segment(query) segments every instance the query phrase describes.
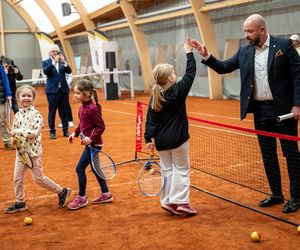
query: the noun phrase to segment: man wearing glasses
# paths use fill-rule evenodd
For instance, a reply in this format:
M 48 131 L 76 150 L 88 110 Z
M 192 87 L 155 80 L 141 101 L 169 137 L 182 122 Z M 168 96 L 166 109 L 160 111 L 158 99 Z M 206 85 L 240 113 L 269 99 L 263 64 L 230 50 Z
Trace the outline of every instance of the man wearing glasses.
M 57 108 L 58 109 L 62 124 L 63 136 L 68 137 L 69 136 L 68 127 L 68 121 L 66 108 L 68 104 L 69 92 L 69 88 L 66 79 L 65 75 L 71 73 L 72 71 L 70 67 L 65 60 L 64 56 L 61 53 L 57 45 L 53 45 L 49 53 L 49 58 L 43 61 L 42 64 L 44 74 L 47 76 L 46 87 L 46 92 L 48 103 L 48 122 L 50 130 L 50 139 L 56 139 L 55 118 Z

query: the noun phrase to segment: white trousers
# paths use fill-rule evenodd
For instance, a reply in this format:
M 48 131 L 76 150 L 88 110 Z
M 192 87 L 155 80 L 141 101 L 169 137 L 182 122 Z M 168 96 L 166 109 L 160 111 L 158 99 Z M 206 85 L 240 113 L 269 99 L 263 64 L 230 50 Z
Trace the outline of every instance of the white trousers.
M 8 126 L 6 123 L 6 104 L 4 103 L 5 104 L 0 104 L 0 135 L 2 139 L 3 143 L 8 143 L 12 140 L 10 140 L 10 136 L 8 132 L 8 127 L 6 127 L 11 125 L 9 124 Z
M 188 204 L 190 191 L 189 187 L 190 183 L 190 170 L 189 147 L 189 141 L 187 141 L 177 148 L 169 150 L 158 151 L 160 158 L 160 163 L 162 176 L 166 178 L 166 185 L 161 195 L 161 204 Z
M 34 166 L 32 169 L 29 168 L 24 165 L 18 154 L 16 154 L 15 166 L 14 173 L 14 189 L 16 198 L 16 202 L 24 202 L 25 200 L 24 183 L 24 179 L 25 173 L 27 169 L 30 171 L 32 178 L 36 183 L 52 192 L 59 193 L 62 191 L 62 187 L 57 184 L 53 181 L 44 175 L 42 169 L 42 161 L 41 156 L 36 157 L 32 157 L 32 159 Z

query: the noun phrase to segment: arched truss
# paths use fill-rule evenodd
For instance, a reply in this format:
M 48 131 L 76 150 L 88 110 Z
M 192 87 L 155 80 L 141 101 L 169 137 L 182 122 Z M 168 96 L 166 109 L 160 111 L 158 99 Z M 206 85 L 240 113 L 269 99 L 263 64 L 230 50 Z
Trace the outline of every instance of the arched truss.
M 68 62 L 73 70 L 73 72 L 77 74 L 76 69 L 77 68 L 75 62 L 73 51 L 69 40 L 65 39 L 65 34 L 60 25 L 60 24 L 55 15 L 51 10 L 47 3 L 43 0 L 36 0 L 36 2 L 48 17 L 48 18 L 54 27 L 60 40 L 62 46 L 65 53 L 66 59 L 67 57 Z
M 1 54 L 4 55 L 6 54 L 5 49 L 4 33 L 17 32 L 34 32 L 38 31 L 38 27 L 28 13 L 18 4 L 16 0 L 7 0 L 7 2 L 23 19 L 28 26 L 29 28 L 29 30 L 10 31 L 4 30 L 3 25 L 3 19 L 2 15 L 3 11 L 2 7 L 2 3 L 0 0 L 0 24 L 1 42 Z
M 86 35 L 85 30 L 92 30 L 96 27 L 95 23 L 98 23 L 99 18 L 110 13 L 116 13 L 120 12 L 120 17 L 125 16 L 127 20 L 122 23 L 105 27 L 102 31 L 125 28 L 130 28 L 139 54 L 143 76 L 145 91 L 149 90 L 149 84 L 151 83 L 150 76 L 146 72 L 151 72 L 152 68 L 150 54 L 144 52 L 148 51 L 148 44 L 142 31 L 138 29 L 138 25 L 173 18 L 180 16 L 190 15 L 194 15 L 203 43 L 210 44 L 211 52 L 218 56 L 218 51 L 214 34 L 212 31 L 212 25 L 208 11 L 254 2 L 258 0 L 228 0 L 207 4 L 202 0 L 189 0 L 191 7 L 188 9 L 166 14 L 162 14 L 158 16 L 140 19 L 137 17 L 135 8 L 138 3 L 146 4 L 152 3 L 154 0 L 146 0 L 142 1 L 134 0 L 119 0 L 108 5 L 91 13 L 87 12 L 81 0 L 71 0 L 81 18 L 63 27 L 61 27 L 57 19 L 49 7 L 44 0 L 35 0 L 44 11 L 48 18 L 52 23 L 56 31 L 50 34 L 53 38 L 58 37 L 61 43 L 72 68 L 76 70 L 72 48 L 68 39 L 75 36 Z M 222 98 L 222 81 L 220 76 L 210 70 L 208 72 L 210 96 L 211 99 Z M 29 27 L 31 33 L 39 30 L 28 14 L 18 3 L 21 0 L 6 0 L 23 18 Z M 4 43 L 3 25 L 0 25 L 1 39 L 1 43 Z M 77 31 L 79 27 L 84 27 L 84 30 L 81 28 Z M 141 54 L 143 50 L 143 59 Z M 1 14 L 0 21 L 2 17 Z

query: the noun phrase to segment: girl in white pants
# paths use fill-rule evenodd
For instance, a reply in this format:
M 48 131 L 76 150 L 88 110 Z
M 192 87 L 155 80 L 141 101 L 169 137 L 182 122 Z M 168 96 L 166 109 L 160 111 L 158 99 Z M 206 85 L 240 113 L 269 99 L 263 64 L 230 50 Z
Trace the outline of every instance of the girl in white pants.
M 198 212 L 191 207 L 189 199 L 190 170 L 189 151 L 189 144 L 188 121 L 186 111 L 186 106 L 185 102 L 188 94 L 193 83 L 196 72 L 196 64 L 192 50 L 191 40 L 187 39 L 184 44 L 187 60 L 186 70 L 184 75 L 180 81 L 176 82 L 177 78 L 175 74 L 173 66 L 169 64 L 157 64 L 153 71 L 154 84 L 152 97 L 151 97 L 147 114 L 145 134 L 144 135 L 147 146 L 147 148 L 152 149 L 155 147 L 159 154 L 160 160 L 162 177 L 166 179 L 166 185 L 161 195 L 161 207 L 169 212 L 173 214 L 183 214 L 194 215 Z

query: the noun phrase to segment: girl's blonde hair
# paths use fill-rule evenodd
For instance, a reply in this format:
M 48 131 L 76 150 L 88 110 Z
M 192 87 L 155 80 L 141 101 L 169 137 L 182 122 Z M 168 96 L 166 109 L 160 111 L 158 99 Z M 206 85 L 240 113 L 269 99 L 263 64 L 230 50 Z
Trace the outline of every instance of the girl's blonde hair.
M 83 80 L 79 80 L 75 85 L 79 91 L 83 92 L 83 94 L 93 98 L 100 111 L 102 110 L 100 103 L 99 105 L 98 95 L 96 89 L 91 81 L 87 79 L 81 79 Z
M 32 86 L 28 85 L 21 85 L 21 86 L 17 88 L 16 92 L 16 96 L 17 100 L 19 100 L 20 94 L 22 91 L 22 90 L 27 89 L 29 89 L 31 92 L 33 96 L 33 98 L 34 100 L 36 96 L 36 92 L 35 90 Z
M 165 102 L 162 86 L 166 84 L 168 80 L 168 77 L 173 74 L 174 69 L 172 65 L 168 64 L 159 64 L 154 67 L 153 71 L 154 85 L 152 91 L 153 96 L 152 105 L 152 109 L 156 111 L 156 112 L 161 111 L 163 102 Z

